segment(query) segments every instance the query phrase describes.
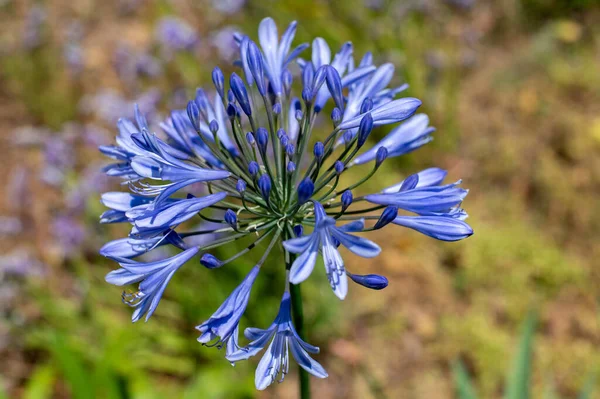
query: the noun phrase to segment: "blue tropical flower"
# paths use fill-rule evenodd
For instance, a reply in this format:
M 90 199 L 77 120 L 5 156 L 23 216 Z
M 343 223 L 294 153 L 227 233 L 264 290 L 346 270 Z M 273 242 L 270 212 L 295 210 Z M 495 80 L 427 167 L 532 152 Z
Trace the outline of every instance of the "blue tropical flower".
M 425 187 L 436 186 L 443 182 L 446 177 L 448 173 L 447 171 L 439 168 L 428 168 L 416 174 L 417 182 L 415 188 L 421 188 Z M 398 192 L 403 185 L 405 181 L 404 180 L 394 185 L 386 188 L 381 192 L 386 193 L 393 193 Z
M 115 257 L 114 260 L 118 262 L 121 267 L 120 269 L 112 271 L 106 275 L 106 281 L 111 284 L 122 286 L 140 282 L 138 291 L 134 293 L 123 293 L 123 302 L 136 309 L 131 317 L 133 322 L 137 321 L 145 315 L 145 319 L 147 322 L 156 309 L 168 284 L 175 272 L 198 252 L 198 248 L 194 247 L 186 250 L 173 257 L 159 261 L 146 263 L 138 262 L 128 259 Z
M 247 346 L 241 348 L 226 356 L 229 361 L 234 362 L 247 359 L 259 353 L 271 341 L 257 368 L 255 375 L 255 384 L 257 389 L 264 390 L 281 376 L 279 382 L 283 381 L 289 369 L 289 349 L 299 366 L 311 374 L 319 378 L 325 378 L 329 375 L 320 364 L 310 357 L 309 353 L 315 354 L 319 353 L 319 348 L 309 344 L 302 340 L 296 331 L 291 319 L 291 301 L 290 294 L 286 291 L 283 296 L 278 314 L 273 323 L 268 329 L 247 328 L 244 333 L 247 339 L 252 340 Z
M 132 120 L 120 118 L 115 146 L 102 146 L 100 150 L 114 161 L 103 171 L 122 180 L 132 193 L 109 192 L 102 195 L 102 203 L 110 209 L 101 215 L 101 223 L 127 222 L 132 226 L 129 236 L 107 242 L 99 253 L 117 261 L 122 268 L 107 274 L 107 282 L 117 285 L 139 283 L 138 292 L 122 295 L 125 302 L 134 307 L 133 320 L 152 316 L 171 277 L 189 259 L 201 252 L 198 267 L 223 270 L 251 252 L 262 251 L 260 260 L 209 319 L 197 326 L 200 343 L 226 349 L 226 358 L 233 362 L 246 359 L 267 348 L 256 370 L 256 387 L 264 389 L 290 368 L 289 349 L 300 367 L 319 378 L 328 376 L 324 369 L 308 355 L 317 353 L 319 349 L 305 342 L 302 330 L 296 331 L 292 322 L 290 302 L 300 306 L 299 284 L 309 277 L 321 252 L 330 285 L 338 299 L 346 298 L 349 280 L 375 291 L 386 287 L 389 280 L 378 274 L 354 274 L 347 272 L 338 246 L 366 259 L 377 256 L 381 250 L 374 242 L 353 233 L 366 233 L 396 224 L 444 241 L 455 241 L 473 234 L 461 205 L 468 192 L 459 183 L 443 184 L 447 171 L 431 167 L 375 194 L 365 195 L 357 191 L 391 158 L 411 152 L 431 140 L 432 129 L 425 114 L 414 115 L 422 102 L 415 98 L 396 98 L 408 85 L 390 86 L 395 68 L 390 62 L 376 67 L 370 52 L 355 61 L 351 42 L 342 43 L 333 58 L 331 48 L 323 38 L 313 40 L 310 60 L 296 60 L 301 69 L 300 92 L 295 93 L 291 64 L 308 45 L 292 46 L 297 24 L 292 22 L 280 39 L 274 20 L 267 18 L 260 23 L 257 44 L 244 34 L 235 34 L 241 70 L 226 77 L 218 66 L 210 72 L 214 90 L 197 89 L 184 110 L 172 110 L 159 126 L 164 134 L 161 138 L 152 131 L 140 107 L 135 106 Z M 285 261 L 271 270 L 285 273 L 284 293 L 278 316 L 268 329 L 247 328 L 244 335 L 252 342 L 243 347 L 238 339 L 242 317 L 249 303 L 251 290 L 261 268 L 279 243 L 283 246 Z M 193 46 L 198 37 L 179 21 L 163 20 L 160 31 L 164 55 Z M 350 167 L 375 160 L 373 169 L 364 178 L 349 181 L 349 186 L 340 186 Z M 403 122 L 370 149 L 367 144 L 378 126 Z M 214 248 L 223 248 L 241 239 L 246 247 L 226 259 L 219 258 L 229 252 L 209 253 Z M 326 137 L 312 137 L 327 118 L 334 128 Z M 166 247 L 175 247 L 179 254 L 163 259 Z M 322 111 L 331 97 L 333 109 L 328 116 Z M 142 255 L 151 262 L 132 260 Z M 191 223 L 202 219 L 210 223 Z
M 100 254 L 106 257 L 113 258 L 133 258 L 143 254 L 159 246 L 168 245 L 172 245 L 181 249 L 186 249 L 186 246 L 182 239 L 174 230 L 170 230 L 166 234 L 159 236 L 143 239 L 137 239 L 128 237 L 114 240 L 107 243 L 99 250 Z
M 328 217 L 322 205 L 314 200 L 315 230 L 309 235 L 290 239 L 283 242 L 285 249 L 290 252 L 301 255 L 293 263 L 290 270 L 290 283 L 298 284 L 309 277 L 314 267 L 319 249 L 322 253 L 329 282 L 335 294 L 339 299 L 344 299 L 347 293 L 347 279 L 343 260 L 337 249 L 337 243 L 341 244 L 355 254 L 367 258 L 376 257 L 382 249 L 374 243 L 365 238 L 348 234 L 352 232 L 362 231 L 364 227 L 364 220 L 358 220 L 339 227 L 335 226 L 335 219 Z
M 228 345 L 228 354 L 235 345 L 229 345 L 229 340 L 237 340 L 237 331 L 240 320 L 247 306 L 252 287 L 260 269 L 261 268 L 255 265 L 241 283 L 230 295 L 210 318 L 195 328 L 201 333 L 198 341 L 204 344 L 212 343 L 219 348 L 225 344 Z
M 413 229 L 423 234 L 444 241 L 458 241 L 473 235 L 473 230 L 467 223 L 460 219 L 446 216 L 397 216 L 392 223 Z
M 382 205 L 392 205 L 405 210 L 417 213 L 426 212 L 444 212 L 460 204 L 468 194 L 468 190 L 457 187 L 461 182 L 457 182 L 440 186 L 415 187 L 394 193 L 372 194 L 365 196 L 366 200 L 372 203 Z
M 132 208 L 126 212 L 127 217 L 131 220 L 134 226 L 131 232 L 131 237 L 142 238 L 149 238 L 154 237 L 167 231 L 174 228 L 185 221 L 193 217 L 200 211 L 223 200 L 228 195 L 224 192 L 221 192 L 203 197 L 175 200 L 163 203 L 160 207 L 151 207 L 155 204 L 140 205 Z
M 140 205 L 149 204 L 152 202 L 152 198 L 132 194 L 123 192 L 109 192 L 102 194 L 101 199 L 102 204 L 111 209 L 104 212 L 100 217 L 100 223 L 117 223 L 129 221 L 129 220 L 125 213 L 133 207 Z
M 432 140 L 431 133 L 436 129 L 428 127 L 429 119 L 426 114 L 418 114 L 405 121 L 401 125 L 394 129 L 383 139 L 369 150 L 355 158 L 350 164 L 362 164 L 375 160 L 378 149 L 384 146 L 387 150 L 387 158 L 399 156 L 411 152 Z

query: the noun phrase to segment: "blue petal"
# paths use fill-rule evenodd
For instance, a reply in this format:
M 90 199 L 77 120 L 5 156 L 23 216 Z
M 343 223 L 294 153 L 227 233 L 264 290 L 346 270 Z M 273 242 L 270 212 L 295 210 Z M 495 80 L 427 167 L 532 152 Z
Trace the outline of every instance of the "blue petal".
M 302 236 L 297 238 L 289 239 L 283 242 L 284 248 L 289 252 L 297 254 L 304 252 L 308 249 L 315 237 L 311 233 L 311 235 Z
M 336 247 L 331 236 L 328 231 L 322 231 L 320 234 L 324 264 L 329 282 L 336 296 L 343 301 L 347 294 L 347 279 L 343 260 Z
M 428 236 L 444 241 L 458 241 L 473 235 L 473 229 L 466 223 L 460 219 L 447 217 L 419 216 L 398 216 L 392 223 L 416 230 Z
M 313 40 L 312 45 L 312 62 L 315 69 L 317 69 L 323 65 L 329 65 L 331 60 L 331 52 L 329 46 L 323 38 L 318 37 Z
M 461 203 L 468 193 L 468 190 L 456 187 L 456 183 L 448 185 L 418 188 L 401 192 L 386 194 L 374 194 L 365 196 L 366 200 L 373 203 L 383 205 L 394 205 L 402 209 L 413 212 L 441 212 L 449 209 Z
M 295 340 L 291 339 L 290 346 L 291 351 L 294 358 L 300 366 L 309 373 L 319 378 L 324 378 L 328 377 L 328 375 L 324 368 L 317 362 L 311 358 L 301 345 Z
M 388 102 L 370 111 L 375 125 L 381 125 L 395 123 L 408 118 L 413 115 L 417 108 L 421 105 L 421 101 L 415 98 L 408 97 Z M 364 115 L 362 114 L 341 123 L 337 128 L 345 130 L 358 127 Z
M 364 228 L 364 219 L 358 219 L 360 220 L 353 221 L 337 228 L 340 231 L 348 233 L 353 232 L 359 232 L 363 230 Z
M 447 175 L 447 171 L 440 168 L 434 168 L 436 167 L 426 169 L 418 173 L 418 183 L 416 188 L 420 188 L 424 187 L 435 186 L 440 185 Z M 384 189 L 382 192 L 385 193 L 393 193 L 397 192 L 403 186 L 404 180 L 399 183 Z
M 336 238 L 341 244 L 355 254 L 362 257 L 369 258 L 378 256 L 381 251 L 381 249 L 378 245 L 371 241 L 365 238 L 345 233 L 336 228 L 331 231 L 332 236 Z
M 143 204 L 151 203 L 152 198 L 136 195 L 125 192 L 108 192 L 101 195 L 101 203 L 107 207 L 115 210 L 124 212 L 127 211 L 133 207 Z
M 318 237 L 313 235 L 309 236 L 305 236 L 311 238 L 308 242 L 310 243 L 309 247 L 298 257 L 294 261 L 290 269 L 290 274 L 289 279 L 291 283 L 298 284 L 307 279 L 313 271 L 315 265 L 318 252 Z

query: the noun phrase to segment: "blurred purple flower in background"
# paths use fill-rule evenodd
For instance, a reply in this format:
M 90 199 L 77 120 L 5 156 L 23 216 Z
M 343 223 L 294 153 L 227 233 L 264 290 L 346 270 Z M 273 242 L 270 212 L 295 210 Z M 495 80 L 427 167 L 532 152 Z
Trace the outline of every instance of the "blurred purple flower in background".
M 52 226 L 55 240 L 60 246 L 63 252 L 67 256 L 77 251 L 84 241 L 87 234 L 84 225 L 76 218 L 70 215 L 59 215 L 54 220 Z
M 167 55 L 172 55 L 172 51 L 191 51 L 199 42 L 199 37 L 195 29 L 194 29 L 187 23 L 181 19 L 171 16 L 164 17 L 158 22 L 155 30 L 155 34 L 158 42 L 162 44 L 164 53 Z
M 104 89 L 93 95 L 84 96 L 80 103 L 80 108 L 83 113 L 94 115 L 105 123 L 112 124 L 116 123 L 121 117 L 133 117 L 133 104 L 138 104 L 147 114 L 147 118 L 152 121 L 162 96 L 161 92 L 155 88 L 150 88 L 137 97 L 134 101 L 127 101 L 118 91 L 111 89 Z
M 46 267 L 37 259 L 33 257 L 29 251 L 19 248 L 9 253 L 0 256 L 0 282 L 1 282 L 8 277 L 13 276 L 19 277 L 36 276 L 42 275 Z
M 84 70 L 84 52 L 81 43 L 84 31 L 83 26 L 79 21 L 74 21 L 68 25 L 66 32 L 66 40 L 63 51 L 64 58 L 70 72 L 74 75 L 78 75 Z
M 74 166 L 75 162 L 75 153 L 71 144 L 64 137 L 60 137 L 60 135 L 54 135 L 52 136 L 48 136 L 44 147 L 44 155 L 45 165 L 41 173 L 41 178 L 46 183 L 55 186 L 61 185 L 64 181 L 66 172 Z
M 117 47 L 113 55 L 113 66 L 122 82 L 131 87 L 136 85 L 139 77 L 157 77 L 161 75 L 163 71 L 162 64 L 156 57 L 145 51 L 137 51 L 133 49 L 127 43 L 120 43 Z
M 27 49 L 34 49 L 38 47 L 42 44 L 42 34 L 43 26 L 47 19 L 47 11 L 42 5 L 34 5 L 28 12 L 25 18 L 25 24 L 22 38 L 23 46 Z
M 239 31 L 235 28 L 230 26 L 226 26 L 215 32 L 211 35 L 210 40 L 211 44 L 216 48 L 218 53 L 220 57 L 226 61 L 233 61 L 238 55 L 239 51 L 239 47 L 236 42 L 233 34 Z
M 242 9 L 246 2 L 246 0 L 212 0 L 211 2 L 214 9 L 224 14 L 230 15 L 234 14 L 238 12 Z

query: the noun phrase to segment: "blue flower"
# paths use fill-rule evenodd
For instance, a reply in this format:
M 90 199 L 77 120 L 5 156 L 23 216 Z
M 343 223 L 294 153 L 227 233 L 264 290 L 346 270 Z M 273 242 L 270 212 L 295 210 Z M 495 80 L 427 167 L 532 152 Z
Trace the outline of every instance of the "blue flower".
M 342 87 L 348 87 L 373 73 L 376 67 L 368 65 L 352 70 L 351 67 L 353 48 L 352 43 L 348 42 L 344 43 L 332 61 L 331 58 L 331 51 L 324 38 L 315 38 L 312 44 L 312 66 L 315 70 L 324 65 L 329 65 L 335 69 L 340 77 Z M 318 112 L 323 108 L 330 96 L 330 92 L 327 87 L 321 87 L 314 102 L 315 111 Z M 298 60 L 302 70 L 308 65 L 308 61 Z
M 283 93 L 283 73 L 288 64 L 297 57 L 302 51 L 308 47 L 308 44 L 302 44 L 298 46 L 290 53 L 291 44 L 295 35 L 297 23 L 295 21 L 290 24 L 279 41 L 277 26 L 272 18 L 264 18 L 259 25 L 259 42 L 261 46 L 263 54 L 265 72 L 268 78 L 274 93 L 279 96 Z M 249 65 L 247 68 L 246 53 L 246 49 L 241 45 L 242 51 L 241 57 L 247 71 L 246 78 L 249 79 Z M 243 43 L 244 35 L 237 35 L 236 39 L 241 44 Z M 252 84 L 252 80 L 248 83 Z
M 391 63 L 375 66 L 370 52 L 355 60 L 351 42 L 342 43 L 334 57 L 325 39 L 315 38 L 310 60 L 297 59 L 302 76 L 294 77 L 291 64 L 308 45 L 291 46 L 297 27 L 293 21 L 280 39 L 274 20 L 267 18 L 260 23 L 257 43 L 242 34 L 234 34 L 240 70 L 226 77 L 218 66 L 211 70 L 212 89 L 197 88 L 185 109 L 172 110 L 160 126 L 167 138 L 158 138 L 138 106 L 134 108 L 133 119 L 119 119 L 116 144 L 99 149 L 115 161 L 104 169 L 108 175 L 120 177 L 132 193 L 105 193 L 101 200 L 109 209 L 101 215 L 101 223 L 128 222 L 133 226 L 128 237 L 107 242 L 99 252 L 119 262 L 122 268 L 108 274 L 107 281 L 119 285 L 140 282 L 139 292 L 124 295 L 125 302 L 137 308 L 132 318 L 151 317 L 172 274 L 202 249 L 198 267 L 225 270 L 250 252 L 263 251 L 254 268 L 208 320 L 198 326 L 200 343 L 226 348 L 226 358 L 233 362 L 248 358 L 267 348 L 256 372 L 256 387 L 262 390 L 289 371 L 289 349 L 300 366 L 321 379 L 328 375 L 309 355 L 319 350 L 303 341 L 292 324 L 290 301 L 302 301 L 297 290 L 289 290 L 309 277 L 321 252 L 326 274 L 336 297 L 344 299 L 348 292 L 348 278 L 360 285 L 377 290 L 388 286 L 387 278 L 377 274 L 348 274 L 338 248 L 340 244 L 364 259 L 377 256 L 381 250 L 374 242 L 352 233 L 367 233 L 396 223 L 440 240 L 455 241 L 473 234 L 461 204 L 468 192 L 456 183 L 443 185 L 447 172 L 438 168 L 426 169 L 373 195 L 360 193 L 361 186 L 375 174 L 386 159 L 408 153 L 430 141 L 433 130 L 426 115 L 414 115 L 422 102 L 415 98 L 396 98 L 408 85 L 390 86 L 395 68 Z M 252 342 L 242 347 L 238 341 L 241 321 L 260 267 L 282 246 L 285 262 L 271 264 L 271 273 L 281 272 L 285 292 L 277 318 L 267 330 L 247 328 L 244 335 Z M 198 36 L 178 20 L 166 19 L 159 25 L 164 53 L 193 47 Z M 356 156 L 379 126 L 403 122 L 372 148 Z M 352 166 L 375 160 L 375 165 L 365 177 L 358 179 L 344 172 Z M 230 253 L 233 242 L 245 242 L 248 246 L 222 260 L 207 250 L 221 247 L 220 256 Z M 125 102 L 116 95 L 105 95 L 112 120 L 115 108 L 120 110 Z M 334 126 L 327 136 L 314 137 L 319 127 L 329 122 Z M 167 247 L 174 247 L 184 252 L 161 261 Z M 158 260 L 145 263 L 127 259 L 142 255 Z M 156 108 L 155 96 L 150 101 L 141 99 L 154 112 Z M 321 112 L 331 96 L 331 114 Z M 201 219 L 211 222 L 195 226 L 190 222 Z M 343 143 L 342 153 L 335 149 Z
M 247 306 L 252 287 L 260 269 L 259 266 L 254 266 L 241 283 L 230 295 L 210 318 L 195 328 L 201 333 L 198 341 L 204 344 L 212 343 L 219 348 L 228 343 L 230 339 L 237 339 L 237 329 L 241 318 Z
M 417 178 L 417 183 L 416 188 L 428 187 L 432 186 L 436 186 L 443 182 L 447 175 L 448 171 L 438 168 L 428 168 L 416 174 Z M 384 193 L 393 193 L 398 192 L 404 183 L 404 180 L 400 182 L 381 191 Z
M 374 125 L 376 126 L 396 123 L 404 120 L 412 116 L 421 104 L 421 101 L 415 98 L 407 97 L 405 98 L 399 99 L 387 102 L 379 106 L 373 108 L 370 112 L 372 116 Z M 362 113 L 354 117 L 342 120 L 342 123 L 337 127 L 344 130 L 359 127 L 361 119 L 366 115 Z
M 152 203 L 152 198 L 132 194 L 123 192 L 109 192 L 102 194 L 101 199 L 102 204 L 111 209 L 103 213 L 100 217 L 100 223 L 117 223 L 129 221 L 129 219 L 126 215 L 127 211 L 132 208 L 141 205 Z
M 138 262 L 124 258 L 114 258 L 122 268 L 112 271 L 106 275 L 106 281 L 111 284 L 122 286 L 140 282 L 138 291 L 134 293 L 123 293 L 123 301 L 130 306 L 135 308 L 132 318 L 133 323 L 137 321 L 145 315 L 145 319 L 147 322 L 156 309 L 161 299 L 165 289 L 175 272 L 198 252 L 198 247 L 193 247 L 182 252 L 172 257 L 159 261 L 146 263 Z
M 181 199 L 163 203 L 160 207 L 152 207 L 153 203 L 146 205 L 140 205 L 133 208 L 126 212 L 127 217 L 133 222 L 134 226 L 131 232 L 131 237 L 142 238 L 149 238 L 154 237 L 176 227 L 180 224 L 196 215 L 200 211 L 223 200 L 227 195 L 224 191 L 204 197 Z
M 417 187 L 394 193 L 373 194 L 365 196 L 366 200 L 372 203 L 382 205 L 393 205 L 401 209 L 417 213 L 426 212 L 444 212 L 460 204 L 468 194 L 468 190 L 457 187 L 460 181 L 442 186 L 435 186 Z
M 436 239 L 444 241 L 458 241 L 473 235 L 473 230 L 467 223 L 460 219 L 447 216 L 397 216 L 392 223 L 413 229 L 421 233 Z
M 101 255 L 111 258 L 133 258 L 143 254 L 157 247 L 165 245 L 172 245 L 182 249 L 186 248 L 185 244 L 180 236 L 175 231 L 171 230 L 164 235 L 143 239 L 136 239 L 128 237 L 111 241 L 105 244 L 99 251 Z
M 363 164 L 376 158 L 377 151 L 382 147 L 387 148 L 387 158 L 403 155 L 412 151 L 433 140 L 430 135 L 435 129 L 431 127 L 428 127 L 429 119 L 426 114 L 418 114 L 405 121 L 401 125 L 394 129 L 383 139 L 368 151 L 355 158 L 350 164 Z
M 376 257 L 381 251 L 379 246 L 367 239 L 349 234 L 351 232 L 363 231 L 364 225 L 364 220 L 358 220 L 339 227 L 335 227 L 335 220 L 327 215 L 322 205 L 314 200 L 315 228 L 311 235 L 290 239 L 282 243 L 287 251 L 300 255 L 293 263 L 290 270 L 290 283 L 299 284 L 310 276 L 315 264 L 319 248 L 321 249 L 329 282 L 335 294 L 339 299 L 344 299 L 347 293 L 347 284 L 346 273 L 343 260 L 337 249 L 336 243 L 340 243 L 355 254 L 367 258 Z
M 375 274 L 361 275 L 352 274 L 347 272 L 348 277 L 350 277 L 352 281 L 367 288 L 378 290 L 385 289 L 388 285 L 388 280 L 383 276 Z
M 247 346 L 241 348 L 226 356 L 229 361 L 234 362 L 247 359 L 259 353 L 271 341 L 256 370 L 255 377 L 255 384 L 257 389 L 264 390 L 281 376 L 279 382 L 283 381 L 289 369 L 289 349 L 299 366 L 311 374 L 319 378 L 325 378 L 329 375 L 320 364 L 310 357 L 309 353 L 315 354 L 319 353 L 319 348 L 311 345 L 302 340 L 293 326 L 291 318 L 291 303 L 290 294 L 286 291 L 283 296 L 278 314 L 273 323 L 268 329 L 247 328 L 244 333 L 247 339 L 252 340 Z

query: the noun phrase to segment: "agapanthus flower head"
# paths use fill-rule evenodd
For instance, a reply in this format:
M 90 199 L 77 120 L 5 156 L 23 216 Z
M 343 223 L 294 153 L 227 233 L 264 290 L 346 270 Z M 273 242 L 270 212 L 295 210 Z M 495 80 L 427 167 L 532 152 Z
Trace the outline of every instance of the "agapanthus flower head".
M 101 217 L 101 223 L 125 222 L 132 226 L 129 237 L 111 241 L 102 248 L 100 253 L 117 261 L 121 268 L 108 274 L 106 279 L 115 285 L 140 284 L 135 294 L 124 294 L 124 301 L 136 308 L 133 319 L 152 316 L 170 279 L 182 265 L 197 256 L 199 266 L 208 269 L 234 267 L 238 258 L 261 250 L 260 259 L 238 286 L 210 318 L 198 326 L 200 343 L 227 348 L 226 357 L 233 363 L 250 357 L 267 347 L 256 372 L 256 387 L 262 390 L 289 371 L 289 349 L 301 368 L 324 379 L 328 374 L 308 353 L 316 354 L 319 349 L 306 343 L 292 321 L 292 303 L 302 301 L 293 286 L 309 279 L 319 257 L 323 258 L 326 275 L 335 296 L 343 300 L 348 293 L 348 278 L 360 285 L 377 290 L 387 286 L 387 279 L 377 274 L 352 274 L 347 271 L 339 246 L 363 258 L 376 257 L 382 249 L 362 234 L 398 224 L 439 240 L 454 241 L 473 234 L 461 205 L 468 192 L 456 183 L 443 185 L 447 172 L 437 168 L 429 168 L 377 193 L 360 193 L 361 186 L 376 172 L 385 160 L 414 150 L 429 141 L 433 132 L 426 115 L 414 115 L 421 103 L 417 98 L 396 98 L 407 86 L 388 87 L 394 76 L 393 64 L 374 65 L 371 53 L 354 60 L 352 43 L 342 43 L 332 60 L 331 49 L 321 37 L 313 40 L 311 60 L 297 60 L 303 74 L 295 83 L 288 68 L 308 45 L 291 46 L 297 25 L 293 21 L 281 37 L 272 18 L 261 21 L 257 42 L 247 35 L 236 34 L 240 70 L 226 77 L 218 67 L 211 70 L 214 89 L 198 89 L 184 110 L 173 110 L 160 126 L 165 135 L 158 137 L 146 120 L 142 107 L 136 107 L 133 120 L 119 119 L 116 146 L 101 146 L 101 151 L 115 161 L 105 168 L 106 173 L 124 180 L 133 193 L 108 192 L 101 197 L 108 209 Z M 252 303 L 251 290 L 263 267 L 286 274 L 279 314 L 268 329 L 247 328 L 244 335 L 251 342 L 245 346 L 238 337 L 246 307 Z M 378 126 L 402 123 L 373 148 L 368 143 Z M 179 254 L 145 263 L 131 259 L 150 253 L 159 253 L 169 247 L 175 248 Z M 374 164 L 366 174 L 344 185 L 349 170 L 374 160 Z M 213 250 L 241 239 L 248 245 L 236 254 Z M 191 220 L 207 219 L 214 224 L 208 229 L 188 230 Z M 284 255 L 280 262 L 266 260 L 275 249 L 283 248 Z M 314 127 L 332 123 L 332 128 L 319 137 Z M 203 185 L 206 189 L 196 196 L 189 193 L 192 186 Z

